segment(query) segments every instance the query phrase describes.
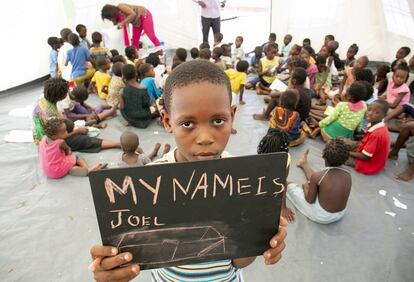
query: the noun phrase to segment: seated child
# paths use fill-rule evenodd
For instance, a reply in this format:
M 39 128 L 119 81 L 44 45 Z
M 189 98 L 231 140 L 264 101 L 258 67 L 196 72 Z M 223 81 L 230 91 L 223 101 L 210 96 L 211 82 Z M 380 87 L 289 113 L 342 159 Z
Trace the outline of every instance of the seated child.
M 87 38 L 87 30 L 86 26 L 82 24 L 78 24 L 75 28 L 79 36 L 80 40 L 80 46 L 83 47 L 88 50 L 90 49 L 91 45 L 88 39 Z
M 153 161 L 157 154 L 161 146 L 160 142 L 156 144 L 153 150 L 149 155 L 145 155 L 143 151 L 139 146 L 139 140 L 138 135 L 130 131 L 126 131 L 121 135 L 120 140 L 121 146 L 123 151 L 122 156 L 123 165 L 132 166 L 143 166 Z M 169 152 L 170 148 L 170 144 L 165 144 L 162 156 Z
M 245 56 L 245 53 L 242 47 L 241 46 L 244 40 L 242 36 L 237 36 L 234 43 L 235 47 L 232 53 L 232 64 L 235 65 L 236 65 L 238 61 L 244 60 Z
M 122 78 L 122 69 L 124 65 L 125 64 L 121 62 L 117 62 L 113 64 L 112 69 L 112 74 L 113 74 L 110 82 L 108 86 L 108 94 L 107 99 L 106 99 L 109 106 L 116 108 L 118 107 L 122 90 L 125 86 L 125 84 Z
M 306 69 L 306 72 L 309 79 L 309 85 L 310 89 L 314 89 L 315 85 L 316 78 L 316 74 L 319 72 L 318 68 L 314 62 L 312 65 L 311 61 L 311 57 L 312 58 L 307 50 L 303 49 L 300 54 L 300 58 L 306 62 L 308 63 L 308 65 Z
M 222 54 L 221 59 L 224 63 L 226 67 L 226 69 L 233 68 L 233 63 L 231 57 L 231 47 L 227 44 L 222 44 L 221 49 L 222 47 L 223 52 L 223 56 Z
M 61 45 L 61 42 L 59 38 L 55 37 L 49 37 L 47 42 L 52 49 L 51 49 L 49 57 L 49 65 L 50 75 L 51 77 L 55 77 L 57 76 L 58 68 L 58 51 Z
M 398 49 L 395 56 L 395 60 L 393 61 L 391 65 L 391 68 L 394 72 L 394 68 L 396 67 L 398 61 L 401 60 L 402 60 L 410 54 L 411 50 L 409 47 L 408 47 L 405 46 Z
M 283 41 L 283 45 L 281 49 L 281 55 L 285 61 L 287 59 L 290 53 L 292 46 L 292 39 L 293 39 L 292 35 L 288 34 L 286 34 Z
M 218 32 L 214 34 L 214 39 L 213 48 L 217 47 L 221 47 L 223 38 L 223 34 L 219 32 Z
M 244 105 L 245 103 L 243 99 L 244 87 L 246 83 L 247 72 L 249 65 L 247 61 L 242 60 L 238 62 L 236 66 L 236 70 L 232 69 L 225 70 L 226 75 L 229 77 L 233 94 L 238 95 L 239 95 L 239 103 L 240 105 Z
M 210 46 L 208 42 L 202 42 L 199 46 L 199 50 L 201 51 L 203 49 L 209 49 L 210 51 Z
M 154 77 L 155 77 L 154 68 L 151 64 L 146 63 L 139 65 L 137 72 L 138 77 L 140 81 L 140 84 L 146 88 L 149 96 L 150 102 L 151 104 L 155 104 L 155 101 L 160 98 L 162 94 L 158 87 L 156 85 Z
M 158 160 L 153 164 L 186 162 L 200 160 L 210 160 L 230 156 L 225 151 L 230 135 L 236 107 L 231 105 L 231 93 L 229 80 L 223 71 L 212 63 L 202 60 L 194 60 L 179 65 L 169 76 L 166 83 L 164 96 L 165 100 L 165 110 L 163 114 L 163 121 L 165 129 L 174 136 L 177 147 L 162 158 Z M 183 266 L 168 267 L 151 270 L 154 281 L 186 281 L 189 277 L 196 281 L 238 281 L 242 280 L 240 269 L 249 265 L 254 261 L 255 257 L 227 259 Z M 140 269 L 138 264 L 132 264 L 124 267 L 134 256 L 130 253 L 124 253 L 118 254 L 117 248 L 112 246 L 96 246 L 91 249 L 92 257 L 95 261 L 90 267 L 98 281 L 109 281 L 115 273 L 118 280 L 127 281 L 138 275 Z M 284 240 L 286 233 L 282 227 L 273 238 L 263 238 L 263 240 L 270 240 L 268 249 L 264 251 L 264 264 L 269 265 L 277 262 L 285 245 Z M 286 226 L 286 221 L 281 217 L 281 226 Z M 183 116 L 192 117 L 191 120 L 182 119 Z M 107 268 L 101 267 L 105 265 L 109 266 Z
M 162 89 L 164 86 L 165 81 L 164 76 L 166 75 L 167 71 L 165 65 L 161 64 L 160 58 L 156 53 L 152 53 L 148 55 L 149 56 L 145 59 L 145 63 L 147 63 L 151 64 L 154 68 L 154 72 L 155 76 L 154 76 L 156 87 Z
M 202 49 L 200 50 L 199 59 L 207 60 L 209 61 L 211 57 L 211 51 L 207 48 Z
M 120 105 L 119 105 L 122 115 L 129 124 L 130 125 L 139 128 L 146 128 L 150 124 L 152 119 L 159 116 L 159 114 L 155 107 L 151 106 L 150 97 L 148 93 L 146 88 L 138 83 L 136 79 L 136 72 L 135 67 L 129 64 L 125 64 L 122 69 L 122 75 L 126 85 L 124 89 L 120 98 Z
M 213 50 L 212 54 L 212 58 L 217 66 L 224 71 L 225 69 L 226 71 L 226 66 L 224 62 L 221 59 L 221 57 L 223 53 L 223 49 L 220 47 L 215 47 Z
M 183 48 L 177 48 L 172 60 L 173 60 L 173 64 L 177 62 L 178 62 L 182 63 L 186 61 L 187 57 L 187 50 Z
M 80 120 L 85 120 L 87 126 L 97 125 L 98 128 L 105 128 L 107 124 L 98 124 L 111 116 L 116 116 L 117 107 L 112 107 L 112 108 L 108 105 L 103 105 L 93 108 L 85 102 L 87 101 L 89 95 L 87 89 L 83 86 L 75 86 L 65 99 L 60 102 L 60 106 L 64 113 L 67 118 L 73 121 Z M 108 111 L 103 111 L 106 109 L 111 109 Z
M 260 82 L 256 84 L 256 90 L 257 94 L 263 94 L 267 95 L 270 94 L 271 90 L 269 87 L 276 78 L 276 74 L 277 74 L 276 70 L 279 65 L 279 60 L 281 59 L 277 56 L 278 50 L 278 46 L 274 43 L 270 43 L 267 47 L 266 57 L 261 58 L 259 65 L 259 72 Z
M 258 154 L 263 154 L 279 152 L 284 152 L 289 153 L 289 137 L 284 131 L 279 129 L 269 128 L 267 134 L 263 137 L 258 146 L 257 151 Z M 295 218 L 295 213 L 291 209 L 286 207 L 286 188 L 283 192 L 281 216 L 283 216 L 290 223 L 294 222 Z M 289 154 L 288 159 L 287 170 L 286 177 L 289 173 L 290 161 L 291 158 Z M 285 188 L 287 185 L 285 182 Z
M 98 95 L 101 99 L 106 99 L 108 94 L 108 88 L 111 80 L 111 76 L 109 75 L 108 71 L 110 68 L 110 64 L 109 60 L 104 57 L 99 57 L 96 64 L 98 69 L 95 73 L 88 88 L 88 92 L 91 93 L 97 93 Z
M 98 164 L 92 167 L 88 166 L 85 160 L 79 158 L 73 154 L 70 148 L 66 143 L 64 139 L 68 137 L 68 133 L 66 129 L 66 125 L 63 119 L 54 118 L 47 121 L 44 127 L 44 131 L 45 135 L 42 139 L 39 146 L 40 163 L 45 175 L 50 178 L 61 178 L 68 174 L 68 173 L 74 176 L 87 176 L 89 172 L 104 168 L 107 164 Z
M 105 47 L 101 47 L 102 38 L 102 34 L 98 32 L 93 32 L 91 36 L 92 40 L 92 46 L 89 50 L 91 54 L 91 56 L 95 63 L 96 65 L 98 58 L 102 57 L 108 59 L 109 61 L 112 57 L 112 55 L 109 49 Z
M 374 87 L 377 91 L 377 93 L 379 96 L 383 94 L 386 90 L 388 85 L 387 74 L 388 73 L 390 72 L 390 68 L 388 65 L 382 64 L 383 65 L 378 65 L 376 73 L 374 79 Z
M 366 114 L 366 118 L 369 123 L 367 130 L 362 140 L 355 151 L 353 151 L 355 144 L 351 144 L 350 159 L 346 164 L 354 167 L 357 172 L 365 174 L 375 174 L 381 172 L 385 167 L 390 146 L 390 139 L 389 132 L 386 125 L 382 121 L 386 114 L 389 108 L 388 104 L 384 101 L 380 100 L 376 100 L 368 106 L 368 109 Z
M 310 149 L 306 149 L 297 163 L 297 166 L 303 170 L 306 176 L 307 180 L 302 186 L 294 183 L 287 184 L 287 197 L 296 208 L 304 215 L 312 221 L 322 224 L 329 224 L 340 220 L 344 216 L 348 199 L 351 191 L 352 181 L 350 173 L 345 169 L 341 167 L 345 162 L 349 155 L 346 145 L 342 140 L 334 138 L 328 141 L 324 148 L 322 156 L 325 162 L 325 169 L 315 172 L 309 164 L 307 159 Z
M 124 56 L 122 55 L 117 55 L 112 58 L 112 63 L 114 64 L 118 62 L 120 62 L 124 64 L 126 64 L 126 60 Z
M 386 93 L 380 97 L 385 100 L 389 103 L 390 108 L 394 109 L 394 108 L 408 103 L 410 99 L 410 90 L 406 83 L 409 75 L 409 67 L 402 65 L 396 68 L 393 74 L 392 79 L 388 84 Z
M 191 49 L 190 52 L 191 57 L 193 60 L 198 59 L 200 54 L 199 50 L 195 47 Z
M 347 68 L 351 68 L 355 66 L 354 65 L 356 61 L 355 57 L 359 50 L 359 49 L 358 45 L 354 43 L 348 48 L 346 56 L 347 57 L 345 61 L 344 62 L 344 67 L 346 72 Z
M 332 86 L 332 80 L 331 74 L 328 67 L 326 65 L 326 57 L 322 56 L 323 55 L 318 55 L 316 59 L 316 65 L 318 69 L 318 73 L 316 73 L 315 80 L 314 90 L 315 96 L 320 98 L 319 105 L 325 105 L 326 103 L 327 98 Z
M 366 96 L 366 88 L 362 82 L 356 81 L 347 89 L 346 99 L 350 102 L 339 102 L 332 113 L 318 123 L 321 130 L 322 139 L 326 142 L 331 138 L 338 137 L 353 138 L 355 130 L 360 132 L 363 118 L 366 111 L 366 106 L 363 100 Z
M 256 73 L 259 71 L 260 61 L 263 56 L 263 48 L 260 46 L 256 46 L 254 50 L 254 55 L 251 59 L 249 72 L 252 73 Z M 260 81 L 258 81 L 256 83 L 252 83 L 255 87 L 255 84 Z
M 87 69 L 87 61 L 92 62 L 89 50 L 85 48 L 80 46 L 79 38 L 76 34 L 72 33 L 68 38 L 69 42 L 73 47 L 72 49 L 68 50 L 67 55 L 67 60 L 65 64 L 66 66 L 70 62 L 72 66 L 71 79 L 75 84 L 79 86 L 83 86 L 91 79 L 95 72 L 95 69 L 91 65 Z
M 397 160 L 400 149 L 406 145 L 407 154 L 409 163 L 409 167 L 403 172 L 396 177 L 397 180 L 405 181 L 409 181 L 414 178 L 414 138 L 413 140 L 414 132 L 414 122 L 410 122 L 405 124 L 400 133 L 389 155 L 389 159 Z M 410 139 L 411 142 L 406 142 Z
M 357 72 L 363 69 L 368 65 L 369 61 L 368 57 L 364 56 L 362 56 L 355 62 L 355 66 L 351 68 L 347 68 L 345 71 L 343 79 L 341 85 L 339 89 L 339 95 L 340 95 L 339 99 L 342 100 L 347 90 L 352 83 L 356 81 L 356 77 L 355 77 Z
M 297 146 L 301 144 L 305 141 L 306 137 L 304 133 L 301 129 L 301 121 L 299 113 L 295 111 L 298 100 L 298 94 L 296 91 L 288 90 L 281 94 L 280 99 L 280 105 L 275 108 L 271 114 L 271 117 L 269 121 L 269 128 L 277 128 L 283 131 L 288 134 L 289 138 L 289 146 L 292 147 Z
M 126 63 L 128 64 L 135 65 L 135 64 L 139 57 L 137 49 L 133 46 L 129 46 L 125 48 Z

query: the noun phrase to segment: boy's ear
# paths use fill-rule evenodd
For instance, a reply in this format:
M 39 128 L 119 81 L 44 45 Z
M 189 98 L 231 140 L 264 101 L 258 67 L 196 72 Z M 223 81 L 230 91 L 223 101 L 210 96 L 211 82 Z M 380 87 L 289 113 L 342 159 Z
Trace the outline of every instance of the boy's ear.
M 231 108 L 231 116 L 232 122 L 233 124 L 234 120 L 237 108 L 237 105 L 232 105 Z
M 161 109 L 160 113 L 165 130 L 169 133 L 172 133 L 172 129 L 170 116 L 168 112 L 167 112 L 164 107 L 163 109 Z

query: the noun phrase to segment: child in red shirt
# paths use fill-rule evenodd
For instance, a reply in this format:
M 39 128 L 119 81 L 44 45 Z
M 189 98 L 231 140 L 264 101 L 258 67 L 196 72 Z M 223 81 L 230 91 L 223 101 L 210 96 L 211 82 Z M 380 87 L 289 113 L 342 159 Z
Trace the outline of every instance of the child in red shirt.
M 387 102 L 381 100 L 377 100 L 369 105 L 366 117 L 370 123 L 367 129 L 367 132 L 357 148 L 356 152 L 350 152 L 350 158 L 353 158 L 347 164 L 354 166 L 357 172 L 365 174 L 374 174 L 378 173 L 384 169 L 388 156 L 391 141 L 390 140 L 389 132 L 387 126 L 382 121 L 386 114 L 389 108 L 389 106 Z

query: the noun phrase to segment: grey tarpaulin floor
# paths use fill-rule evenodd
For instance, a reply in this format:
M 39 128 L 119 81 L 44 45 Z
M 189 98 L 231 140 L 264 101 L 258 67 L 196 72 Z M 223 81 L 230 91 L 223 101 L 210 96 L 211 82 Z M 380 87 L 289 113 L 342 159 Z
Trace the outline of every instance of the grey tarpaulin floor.
M 101 242 L 93 204 L 88 179 L 68 176 L 59 180 L 46 179 L 39 168 L 36 145 L 30 144 L 4 143 L 4 136 L 11 129 L 31 129 L 31 120 L 27 118 L 13 118 L 7 115 L 10 109 L 32 105 L 41 93 L 41 85 L 6 96 L 0 97 L 0 250 L 0 281 L 89 281 L 93 278 L 87 269 L 90 262 L 89 250 L 92 245 Z M 414 273 L 413 259 L 414 255 L 414 182 L 404 183 L 393 180 L 393 176 L 408 166 L 404 149 L 397 164 L 389 162 L 384 172 L 375 176 L 363 176 L 352 172 L 353 186 L 346 215 L 339 223 L 323 226 L 310 221 L 298 213 L 296 222 L 288 227 L 287 247 L 283 254 L 283 260 L 275 266 L 265 267 L 261 258 L 244 270 L 245 281 L 413 281 Z M 227 150 L 234 155 L 254 154 L 259 141 L 266 131 L 266 123 L 252 120 L 251 114 L 263 108 L 263 100 L 252 92 L 247 92 L 246 97 L 247 104 L 238 109 L 235 126 L 239 133 L 231 137 Z M 155 142 L 173 143 L 173 138 L 154 123 L 145 130 L 128 128 L 138 133 L 144 150 L 149 151 Z M 315 169 L 322 169 L 323 162 L 320 156 L 323 145 L 320 140 L 308 140 L 304 146 L 290 150 L 294 164 L 303 148 L 311 148 L 310 161 Z M 94 163 L 100 161 L 119 162 L 120 150 L 110 150 L 97 154 L 83 154 L 87 161 Z M 101 132 L 101 137 L 117 140 L 124 129 L 119 116 L 109 121 L 109 128 Z M 288 180 L 302 183 L 305 175 L 293 165 Z M 396 197 L 409 207 L 406 211 L 394 206 L 392 197 Z M 143 272 L 137 281 L 150 281 L 149 272 Z M 396 217 L 387 216 L 384 211 L 396 212 Z M 389 193 L 384 197 L 377 192 L 382 189 Z M 91 97 L 91 104 L 98 103 L 96 97 Z

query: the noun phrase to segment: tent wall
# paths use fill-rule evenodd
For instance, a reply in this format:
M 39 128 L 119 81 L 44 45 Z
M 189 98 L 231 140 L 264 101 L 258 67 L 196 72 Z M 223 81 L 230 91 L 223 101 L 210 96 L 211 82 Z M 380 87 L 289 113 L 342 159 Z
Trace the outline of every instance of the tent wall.
M 322 45 L 325 34 L 333 34 L 340 43 L 338 51 L 342 59 L 345 57 L 347 49 L 351 44 L 355 43 L 360 47 L 358 56 L 368 55 L 371 60 L 386 61 L 391 61 L 395 56 L 396 50 L 403 45 L 414 47 L 414 38 L 405 37 L 388 31 L 386 20 L 384 14 L 383 0 L 366 0 L 362 1 L 354 0 L 338 0 L 334 1 L 326 0 L 316 0 L 310 1 L 292 0 L 288 2 L 280 0 L 272 0 L 272 17 L 271 30 L 277 34 L 279 43 L 282 44 L 284 35 L 288 33 L 292 34 L 294 43 L 302 44 L 302 40 L 307 37 L 311 39 L 313 48 L 318 52 Z M 413 15 L 413 1 L 409 0 L 411 11 L 411 15 Z

